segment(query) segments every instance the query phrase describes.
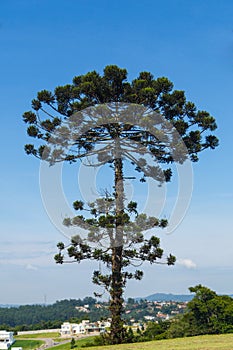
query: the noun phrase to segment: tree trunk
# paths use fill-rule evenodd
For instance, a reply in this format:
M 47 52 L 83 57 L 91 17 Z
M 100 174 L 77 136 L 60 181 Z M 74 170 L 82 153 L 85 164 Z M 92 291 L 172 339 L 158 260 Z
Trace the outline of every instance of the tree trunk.
M 111 324 L 111 331 L 110 335 L 112 344 L 119 344 L 123 342 L 124 336 L 124 324 L 122 318 L 121 318 L 123 310 L 123 288 L 124 288 L 122 272 L 122 263 L 123 241 L 123 229 L 122 216 L 124 213 L 124 195 L 123 172 L 123 162 L 121 156 L 119 140 L 115 140 L 115 149 L 116 151 L 114 160 L 115 182 L 115 195 L 116 221 L 114 245 L 112 247 L 112 283 L 110 293 L 111 298 L 110 303 L 110 310 L 112 319 Z

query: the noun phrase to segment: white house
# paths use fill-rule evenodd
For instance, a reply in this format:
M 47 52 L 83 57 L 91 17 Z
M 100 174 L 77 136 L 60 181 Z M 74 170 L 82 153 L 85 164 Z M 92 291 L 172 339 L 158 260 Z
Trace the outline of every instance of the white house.
M 14 342 L 15 341 L 13 337 L 13 332 L 8 332 L 4 330 L 0 330 L 0 349 L 9 349 L 10 347 Z
M 64 337 L 69 336 L 84 334 L 96 333 L 100 333 L 105 332 L 105 324 L 101 322 L 92 323 L 91 324 L 89 320 L 83 320 L 82 322 L 78 324 L 66 322 L 64 322 L 61 326 L 60 334 Z
M 69 322 L 65 322 L 61 325 L 61 329 L 60 332 L 62 336 L 70 335 L 71 333 L 71 324 Z
M 143 317 L 148 321 L 152 321 L 156 318 L 155 317 L 150 315 L 147 315 Z
M 61 336 L 69 336 L 77 334 L 85 334 L 86 332 L 85 325 L 86 325 L 84 320 L 82 323 L 78 324 L 73 323 L 65 322 L 61 325 L 61 331 L 60 329 Z

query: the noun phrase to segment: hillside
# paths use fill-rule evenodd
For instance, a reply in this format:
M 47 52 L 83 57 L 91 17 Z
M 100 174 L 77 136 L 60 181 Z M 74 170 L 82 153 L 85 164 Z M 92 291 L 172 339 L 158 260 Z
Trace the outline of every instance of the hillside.
M 0 329 L 11 328 L 15 328 L 19 330 L 41 329 L 52 328 L 59 328 L 62 322 L 73 319 L 82 319 L 87 317 L 87 314 L 84 306 L 88 304 L 91 312 L 88 312 L 88 318 L 92 321 L 93 319 L 97 319 L 108 316 L 108 312 L 105 306 L 99 309 L 95 307 L 96 299 L 89 297 L 87 297 L 82 300 L 78 299 L 62 300 L 50 305 L 25 305 L 10 307 L 9 306 L 0 308 Z
M 193 295 L 184 295 L 174 294 L 168 293 L 170 294 L 162 293 L 156 293 L 151 295 L 150 295 L 143 298 L 137 298 L 137 300 L 144 299 L 144 300 L 153 301 L 169 301 L 182 302 L 186 302 L 190 301 L 193 297 Z
M 193 299 L 193 296 L 195 295 L 189 294 L 190 295 L 182 294 L 163 293 L 155 293 L 145 297 L 139 297 L 135 298 L 135 300 L 140 301 L 140 300 L 155 301 L 161 301 L 159 302 L 167 301 L 184 302 L 188 302 Z M 228 295 L 233 298 L 233 294 Z
M 97 350 L 155 350 L 174 350 L 172 349 L 181 350 L 232 350 L 233 334 L 222 335 L 214 335 L 200 336 L 184 338 L 163 340 L 154 341 L 142 343 L 128 344 L 116 345 L 112 345 L 101 347 L 95 346 L 94 349 Z M 59 346 L 55 349 L 60 350 L 70 350 L 70 344 L 68 344 L 67 347 L 61 347 Z M 85 350 L 93 350 L 90 347 Z
M 59 328 L 64 321 L 79 322 L 84 319 L 89 319 L 91 323 L 110 316 L 108 308 L 109 306 L 107 302 L 99 302 L 91 297 L 87 297 L 82 300 L 73 300 L 75 299 L 59 301 L 51 305 L 24 305 L 17 307 L 0 308 L 0 328 L 14 329 L 15 331 L 24 330 Z M 123 316 L 125 323 L 130 324 L 136 322 L 144 322 L 147 320 L 162 320 L 170 318 L 179 313 L 183 313 L 186 307 L 186 302 L 176 302 L 170 300 L 166 302 L 154 302 L 143 299 L 136 301 L 135 299 L 129 298 L 127 302 L 124 305 L 124 312 Z

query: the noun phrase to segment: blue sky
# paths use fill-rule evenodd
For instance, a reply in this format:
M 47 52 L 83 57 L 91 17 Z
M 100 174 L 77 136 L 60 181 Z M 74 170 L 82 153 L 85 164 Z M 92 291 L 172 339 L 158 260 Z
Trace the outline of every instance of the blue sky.
M 233 293 L 233 282 L 231 277 L 233 272 L 232 252 L 233 242 L 232 227 L 233 197 L 232 135 L 233 125 L 232 87 L 233 75 L 233 1 L 201 0 L 134 1 L 54 0 L 22 0 L 18 1 L 0 0 L 0 44 L 1 48 L 0 65 L 0 108 L 1 124 L 0 223 L 1 240 L 0 251 L 0 303 L 43 303 L 45 294 L 48 302 L 66 298 L 77 298 L 92 294 L 96 287 L 90 283 L 93 264 L 57 266 L 52 259 L 56 251 L 56 245 L 63 237 L 49 220 L 42 203 L 39 182 L 39 161 L 25 155 L 22 147 L 29 141 L 21 116 L 23 112 L 30 109 L 30 103 L 40 89 L 52 89 L 58 85 L 71 83 L 74 76 L 95 70 L 101 73 L 106 64 L 116 64 L 123 68 L 127 68 L 129 80 L 135 78 L 140 71 L 148 70 L 156 76 L 167 76 L 174 84 L 176 89 L 185 90 L 188 99 L 194 102 L 198 108 L 207 110 L 216 118 L 218 126 L 217 134 L 221 145 L 214 151 L 206 151 L 200 157 L 199 163 L 193 165 L 194 187 L 190 207 L 180 226 L 170 235 L 159 233 L 163 247 L 177 256 L 178 262 L 175 267 L 144 266 L 145 276 L 142 282 L 130 282 L 126 290 L 126 296 L 144 296 L 157 292 L 188 293 L 188 287 L 201 283 L 221 293 Z M 72 177 L 76 180 L 77 170 L 74 168 Z

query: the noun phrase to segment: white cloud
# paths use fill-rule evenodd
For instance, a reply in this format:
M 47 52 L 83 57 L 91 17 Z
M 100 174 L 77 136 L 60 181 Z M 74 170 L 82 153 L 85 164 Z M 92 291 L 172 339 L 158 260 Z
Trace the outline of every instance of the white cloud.
M 192 269 L 196 268 L 197 267 L 196 263 L 195 263 L 190 259 L 178 259 L 177 264 L 178 264 L 187 268 Z
M 34 270 L 35 271 L 39 269 L 35 266 L 31 264 L 28 264 L 24 267 L 28 270 Z
M 13 241 L 15 242 L 6 241 L 1 244 L 0 251 L 0 264 L 4 265 L 8 264 L 26 267 L 32 270 L 31 266 L 46 266 L 50 265 L 54 263 L 53 257 L 56 252 L 56 248 L 55 243 L 51 242 L 43 241 L 27 241 L 21 240 L 23 241 Z

